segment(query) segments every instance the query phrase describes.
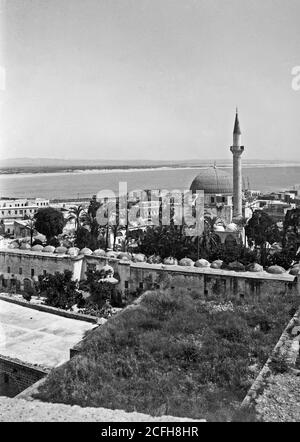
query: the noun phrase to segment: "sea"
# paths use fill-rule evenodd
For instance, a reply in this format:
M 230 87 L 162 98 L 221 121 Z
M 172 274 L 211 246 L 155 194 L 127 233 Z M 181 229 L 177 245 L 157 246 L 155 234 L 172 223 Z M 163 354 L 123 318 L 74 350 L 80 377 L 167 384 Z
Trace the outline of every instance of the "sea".
M 126 183 L 128 191 L 143 189 L 165 189 L 170 190 L 177 189 L 182 190 L 189 189 L 191 183 L 195 176 L 201 173 L 201 167 L 180 167 L 176 168 L 166 167 L 162 168 L 109 170 L 80 170 L 68 172 L 0 174 L 0 197 L 22 198 L 29 198 L 66 199 L 89 198 L 100 191 L 106 190 L 118 192 L 120 182 Z M 243 167 L 243 175 L 244 187 L 265 192 L 300 188 L 300 166 L 286 165 L 275 166 L 264 164 L 264 165 Z M 222 168 L 231 172 L 231 168 Z

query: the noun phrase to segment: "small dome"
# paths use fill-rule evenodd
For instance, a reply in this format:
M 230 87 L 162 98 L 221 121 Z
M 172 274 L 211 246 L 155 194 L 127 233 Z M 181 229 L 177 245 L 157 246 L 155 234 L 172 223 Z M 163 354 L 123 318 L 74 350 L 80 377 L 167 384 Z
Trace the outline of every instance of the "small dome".
M 161 256 L 155 255 L 150 255 L 152 256 L 148 257 L 147 262 L 150 264 L 160 264 L 162 261 L 160 257 Z
M 284 268 L 280 266 L 276 265 L 272 265 L 274 266 L 271 266 L 267 268 L 267 272 L 273 274 L 282 274 L 286 272 Z
M 79 253 L 79 248 L 75 247 L 70 247 L 67 252 L 70 256 L 77 256 Z
M 117 253 L 113 251 L 110 251 L 106 253 L 106 256 L 110 258 L 117 258 Z
M 110 276 L 106 278 L 105 281 L 111 284 L 115 285 L 119 283 L 118 279 L 117 279 L 112 276 Z
M 145 262 L 146 260 L 146 258 L 144 254 L 140 253 L 136 254 L 134 256 L 134 261 L 137 262 Z
M 234 223 L 229 223 L 226 227 L 226 231 L 229 232 L 234 232 L 238 231 L 238 228 L 236 224 Z
M 55 249 L 55 247 L 50 245 L 48 245 L 44 247 L 43 252 L 48 253 L 54 253 Z
M 290 274 L 295 276 L 299 274 L 300 272 L 300 268 L 299 264 L 297 265 L 292 267 L 289 272 Z
M 39 252 L 43 251 L 44 247 L 42 246 L 43 245 L 37 244 L 32 247 L 31 248 L 32 251 L 39 251 Z
M 222 225 L 215 225 L 214 227 L 214 231 L 217 232 L 224 232 L 225 230 L 224 226 Z
M 67 248 L 62 246 L 57 247 L 55 249 L 55 253 L 62 254 L 68 253 L 67 252 Z
M 221 169 L 214 167 L 209 167 L 211 168 L 202 169 L 200 173 L 195 177 L 189 189 L 192 190 L 192 193 L 196 193 L 197 190 L 203 190 L 205 194 L 212 194 L 233 195 L 233 179 L 231 174 Z
M 80 254 L 87 255 L 92 255 L 93 251 L 92 253 L 92 250 L 86 247 L 84 249 L 83 247 L 80 251 Z
M 130 254 L 125 252 L 120 252 L 117 256 L 117 258 L 123 260 L 121 259 L 126 260 L 131 260 L 132 258 Z
M 221 269 L 223 265 L 223 260 L 216 260 L 212 262 L 211 267 L 212 268 L 217 269 Z
M 106 265 L 101 269 L 106 272 L 110 272 L 113 276 L 114 273 L 114 270 L 112 266 L 108 265 Z
M 93 255 L 98 256 L 105 256 L 106 254 L 105 250 L 101 249 L 96 249 L 95 251 L 94 249 Z
M 23 243 L 20 245 L 20 249 L 23 250 L 30 250 L 31 248 L 29 244 L 27 243 Z
M 179 265 L 182 266 L 192 266 L 194 265 L 194 261 L 189 258 L 183 258 L 179 261 Z
M 12 249 L 16 249 L 19 248 L 19 244 L 17 242 L 13 242 L 9 244 L 8 247 L 8 248 Z
M 236 261 L 229 263 L 227 267 L 229 269 L 227 270 L 240 271 L 245 271 L 245 266 L 241 263 L 237 261 Z
M 247 266 L 247 271 L 254 272 L 262 272 L 264 270 L 262 266 L 257 263 L 252 263 Z
M 209 261 L 208 261 L 204 259 L 200 259 L 195 262 L 195 267 L 203 268 L 205 267 L 209 267 L 210 265 Z
M 132 260 L 132 258 L 131 257 L 127 255 L 128 256 L 125 255 L 121 258 L 117 258 L 121 260 L 119 261 L 128 261 L 128 262 Z
M 172 257 L 167 257 L 169 258 L 165 258 L 163 262 L 166 265 L 177 265 L 178 263 L 177 259 Z

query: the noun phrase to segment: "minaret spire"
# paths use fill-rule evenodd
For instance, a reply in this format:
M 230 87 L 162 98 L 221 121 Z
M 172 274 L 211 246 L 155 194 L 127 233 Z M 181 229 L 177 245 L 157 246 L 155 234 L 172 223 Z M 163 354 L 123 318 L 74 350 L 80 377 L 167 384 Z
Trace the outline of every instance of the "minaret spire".
M 238 108 L 236 108 L 236 114 L 235 118 L 234 129 L 233 134 L 236 134 L 241 135 L 240 125 L 239 123 L 238 112 Z
M 242 175 L 241 156 L 244 150 L 244 146 L 241 146 L 241 133 L 238 114 L 238 109 L 236 106 L 236 112 L 234 125 L 233 136 L 233 144 L 230 149 L 233 155 L 233 216 L 236 217 L 242 216 Z

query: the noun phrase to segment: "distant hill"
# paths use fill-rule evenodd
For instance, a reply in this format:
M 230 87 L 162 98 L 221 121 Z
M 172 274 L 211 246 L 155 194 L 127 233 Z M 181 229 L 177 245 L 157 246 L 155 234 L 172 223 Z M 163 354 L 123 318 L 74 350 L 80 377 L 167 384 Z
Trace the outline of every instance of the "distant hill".
M 75 159 L 41 158 L 25 158 L 16 158 L 0 159 L 0 168 L 43 168 L 70 168 L 74 169 L 76 167 L 80 168 L 81 166 L 85 168 L 90 167 L 100 168 L 103 167 L 113 168 L 118 167 L 152 167 L 175 166 L 189 167 L 194 166 L 209 166 L 215 163 L 219 166 L 231 164 L 231 159 L 220 159 L 202 160 L 198 159 L 184 160 L 167 160 L 163 161 L 151 160 L 115 160 L 93 159 Z M 250 163 L 255 164 L 267 163 L 268 164 L 272 163 L 275 165 L 283 162 L 276 160 L 272 161 L 268 160 L 244 159 L 244 164 Z M 289 161 L 284 161 L 285 163 L 289 163 Z

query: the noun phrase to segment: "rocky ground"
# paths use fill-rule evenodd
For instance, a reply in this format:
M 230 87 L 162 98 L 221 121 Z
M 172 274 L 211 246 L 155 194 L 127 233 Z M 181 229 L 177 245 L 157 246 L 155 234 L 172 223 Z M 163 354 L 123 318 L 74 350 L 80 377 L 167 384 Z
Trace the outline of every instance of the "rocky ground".
M 120 410 L 113 410 L 102 408 L 90 408 L 92 407 L 83 408 L 75 405 L 73 406 L 62 404 L 57 404 L 45 403 L 38 401 L 29 401 L 22 399 L 0 397 L 0 422 L 88 422 L 165 422 L 194 421 L 190 419 L 166 416 L 155 417 L 136 412 L 130 413 Z
M 292 373 L 285 373 L 272 376 L 268 382 L 268 386 L 265 388 L 263 393 L 257 398 L 255 407 L 257 415 L 260 419 L 266 422 L 300 422 L 300 377 Z

